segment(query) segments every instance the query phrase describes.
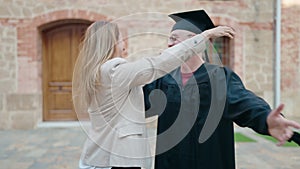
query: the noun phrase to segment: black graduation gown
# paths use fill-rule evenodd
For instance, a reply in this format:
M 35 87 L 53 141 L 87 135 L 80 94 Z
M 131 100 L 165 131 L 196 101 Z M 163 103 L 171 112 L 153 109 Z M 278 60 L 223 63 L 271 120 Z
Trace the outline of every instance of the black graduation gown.
M 261 134 L 268 134 L 266 120 L 268 114 L 271 110 L 269 106 L 264 100 L 245 88 L 240 78 L 231 69 L 205 63 L 198 70 L 194 72 L 194 76 L 183 87 L 181 80 L 180 69 L 175 70 L 169 74 L 143 87 L 145 98 L 146 116 L 150 116 L 155 114 L 159 114 L 158 123 L 157 154 L 155 158 L 155 169 L 235 169 L 235 164 L 234 135 L 233 122 L 243 127 L 249 127 Z M 215 84 L 220 82 L 214 82 L 216 76 L 220 76 L 220 72 L 224 78 L 222 81 L 225 81 L 225 102 L 221 112 L 220 120 L 215 124 L 216 128 L 206 141 L 201 144 L 198 140 L 201 132 L 210 111 L 210 107 L 219 104 L 212 100 L 212 83 Z M 157 96 L 153 98 L 151 92 L 155 89 L 160 89 L 166 97 Z M 208 70 L 213 70 L 219 72 L 210 74 Z M 175 140 L 179 138 L 178 145 Z M 165 107 L 160 105 L 166 103 Z M 161 100 L 156 98 L 162 98 Z

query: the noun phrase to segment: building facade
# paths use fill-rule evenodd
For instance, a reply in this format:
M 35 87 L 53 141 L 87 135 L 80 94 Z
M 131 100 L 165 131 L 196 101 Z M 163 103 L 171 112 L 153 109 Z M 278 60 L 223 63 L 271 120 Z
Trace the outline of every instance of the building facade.
M 227 42 L 227 53 L 229 58 L 226 64 L 236 71 L 241 77 L 247 87 L 273 105 L 274 95 L 273 85 L 274 81 L 274 0 L 183 0 L 154 0 L 150 1 L 134 0 L 121 1 L 117 0 L 92 0 L 88 1 L 80 0 L 0 0 L 0 129 L 27 129 L 34 128 L 39 124 L 44 122 L 71 121 L 77 121 L 77 116 L 72 109 L 71 88 L 72 72 L 76 59 L 81 38 L 86 28 L 93 22 L 97 20 L 107 20 L 118 23 L 126 40 L 126 45 L 128 49 L 128 56 L 133 59 L 151 55 L 156 55 L 167 46 L 167 38 L 173 22 L 166 14 L 183 11 L 199 9 L 205 9 L 216 25 L 231 25 L 237 32 L 235 39 Z M 297 105 L 300 101 L 300 73 L 299 69 L 300 45 L 300 22 L 298 18 L 300 11 L 300 3 L 292 0 L 282 0 L 281 71 L 281 101 L 286 104 L 284 115 L 294 117 L 300 117 L 297 111 Z

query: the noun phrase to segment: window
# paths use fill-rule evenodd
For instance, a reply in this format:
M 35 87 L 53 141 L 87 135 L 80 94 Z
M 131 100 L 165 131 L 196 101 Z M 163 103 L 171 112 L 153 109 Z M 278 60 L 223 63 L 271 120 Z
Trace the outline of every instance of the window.
M 200 1 L 234 1 L 232 0 L 197 0 Z
M 220 37 L 222 38 L 218 38 L 213 42 L 214 46 L 218 52 L 219 54 L 220 60 L 222 61 L 223 65 L 228 66 L 230 66 L 230 38 L 226 37 Z
M 205 60 L 211 63 L 218 64 L 220 64 L 220 60 L 222 63 L 222 65 L 230 67 L 230 58 L 231 52 L 230 38 L 226 37 L 222 37 L 215 39 L 210 45 L 205 53 Z

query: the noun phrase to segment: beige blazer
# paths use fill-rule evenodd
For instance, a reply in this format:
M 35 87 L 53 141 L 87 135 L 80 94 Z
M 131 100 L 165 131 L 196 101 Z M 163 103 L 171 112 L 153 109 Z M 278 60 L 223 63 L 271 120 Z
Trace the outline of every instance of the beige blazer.
M 185 61 L 196 53 L 202 53 L 206 46 L 206 41 L 202 35 L 198 35 L 179 44 L 165 50 L 160 56 L 147 58 L 143 58 L 133 62 L 129 62 L 122 58 L 115 58 L 108 61 L 101 66 L 101 78 L 100 80 L 101 86 L 95 96 L 88 111 L 90 116 L 91 124 L 91 129 L 89 133 L 82 152 L 81 159 L 85 164 L 93 166 L 104 167 L 116 166 L 123 167 L 141 167 L 150 169 L 152 160 L 150 150 L 149 143 L 147 139 L 145 120 L 144 105 L 142 86 L 155 80 L 170 72 L 181 65 Z

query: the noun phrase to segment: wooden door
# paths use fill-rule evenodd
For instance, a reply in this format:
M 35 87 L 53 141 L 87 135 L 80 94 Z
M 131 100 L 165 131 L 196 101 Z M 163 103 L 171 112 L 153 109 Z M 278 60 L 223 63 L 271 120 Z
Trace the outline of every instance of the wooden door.
M 62 121 L 60 120 L 68 121 L 77 120 L 77 116 L 74 110 L 72 100 L 72 75 L 75 62 L 78 55 L 79 49 L 79 44 L 85 31 L 89 24 L 82 24 L 70 23 L 68 24 L 60 25 L 42 32 L 43 36 L 43 121 Z

